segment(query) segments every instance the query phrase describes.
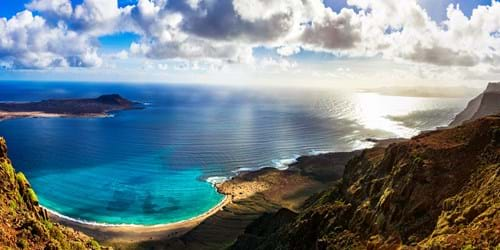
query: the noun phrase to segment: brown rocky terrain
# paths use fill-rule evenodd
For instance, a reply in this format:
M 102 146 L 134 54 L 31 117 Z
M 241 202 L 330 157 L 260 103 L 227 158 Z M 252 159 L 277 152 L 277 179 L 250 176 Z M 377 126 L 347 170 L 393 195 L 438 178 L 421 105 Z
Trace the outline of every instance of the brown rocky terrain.
M 130 244 L 111 244 L 116 249 L 191 249 L 195 250 L 204 249 L 226 249 L 234 243 L 239 235 L 243 234 L 247 226 L 264 214 L 274 213 L 285 207 L 287 211 L 302 211 L 302 206 L 308 197 L 325 189 L 330 186 L 342 176 L 344 167 L 348 160 L 360 153 L 360 151 L 341 153 L 331 153 L 312 156 L 303 156 L 298 158 L 296 163 L 292 164 L 289 169 L 281 171 L 273 168 L 266 168 L 256 171 L 242 173 L 231 180 L 217 186 L 219 192 L 226 194 L 232 199 L 222 210 L 208 218 L 192 230 L 177 238 L 165 240 L 155 240 Z
M 101 249 L 98 243 L 87 236 L 72 229 L 64 227 L 49 220 L 46 211 L 38 205 L 38 200 L 36 195 L 25 176 L 19 172 L 16 173 L 7 155 L 7 147 L 4 139 L 0 137 L 0 249 L 45 249 L 49 250 L 64 249 L 72 250 L 75 249 Z
M 386 148 L 378 147 L 364 150 L 362 154 L 350 160 L 345 169 L 342 179 L 326 191 L 312 197 L 306 202 L 305 209 L 297 214 L 284 208 L 276 213 L 269 213 L 250 224 L 230 249 L 434 249 L 500 249 L 500 174 L 500 116 L 496 115 L 483 118 L 455 128 L 424 133 L 407 141 L 392 144 Z

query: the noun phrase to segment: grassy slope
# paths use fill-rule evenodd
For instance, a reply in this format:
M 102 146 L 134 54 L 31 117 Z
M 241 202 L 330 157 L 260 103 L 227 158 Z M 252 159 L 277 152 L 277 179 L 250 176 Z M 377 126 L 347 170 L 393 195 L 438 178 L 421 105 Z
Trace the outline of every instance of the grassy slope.
M 47 218 L 47 214 L 42 208 L 38 206 L 38 200 L 26 177 L 21 173 L 16 173 L 7 155 L 7 148 L 4 139 L 0 137 L 0 249 L 7 249 L 100 249 L 99 244 L 83 234 L 51 222 Z

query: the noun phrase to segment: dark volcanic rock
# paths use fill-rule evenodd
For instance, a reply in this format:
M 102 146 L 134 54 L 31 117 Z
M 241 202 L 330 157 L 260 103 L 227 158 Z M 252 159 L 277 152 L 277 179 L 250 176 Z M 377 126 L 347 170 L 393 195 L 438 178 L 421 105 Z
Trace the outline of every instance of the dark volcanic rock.
M 360 154 L 361 150 L 350 152 L 337 152 L 321 154 L 317 155 L 303 156 L 299 157 L 296 162 L 290 165 L 290 170 L 298 170 L 302 175 L 312 177 L 312 178 L 322 182 L 328 182 L 335 181 L 341 178 L 346 164 L 349 160 L 355 156 Z
M 96 101 L 97 102 L 108 105 L 112 105 L 126 107 L 131 107 L 134 103 L 124 98 L 117 94 L 112 94 L 108 95 L 103 95 L 95 99 Z
M 117 94 L 113 94 L 109 95 L 103 95 L 97 98 L 85 99 L 51 99 L 38 102 L 18 103 L 0 103 L 0 111 L 11 112 L 41 112 L 51 114 L 56 114 L 80 116 L 89 115 L 104 115 L 110 112 L 114 111 L 141 108 L 140 104 L 128 100 Z

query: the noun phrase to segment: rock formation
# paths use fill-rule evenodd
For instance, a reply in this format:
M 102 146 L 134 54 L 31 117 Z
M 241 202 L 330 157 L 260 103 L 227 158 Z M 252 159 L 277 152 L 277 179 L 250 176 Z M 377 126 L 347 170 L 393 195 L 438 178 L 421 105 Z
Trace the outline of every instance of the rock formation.
M 305 209 L 297 215 L 290 211 L 266 215 L 249 226 L 233 245 L 231 249 L 440 249 L 500 249 L 500 163 L 500 115 L 482 118 L 455 128 L 424 133 L 407 141 L 393 144 L 386 148 L 377 147 L 363 151 L 361 155 L 354 158 L 347 164 L 342 179 L 328 190 L 312 197 L 306 202 Z
M 470 101 L 465 109 L 457 115 L 450 125 L 452 127 L 460 125 L 465 122 L 474 120 L 485 116 L 490 115 L 496 114 L 500 112 L 500 82 L 498 83 L 489 83 L 485 91 Z

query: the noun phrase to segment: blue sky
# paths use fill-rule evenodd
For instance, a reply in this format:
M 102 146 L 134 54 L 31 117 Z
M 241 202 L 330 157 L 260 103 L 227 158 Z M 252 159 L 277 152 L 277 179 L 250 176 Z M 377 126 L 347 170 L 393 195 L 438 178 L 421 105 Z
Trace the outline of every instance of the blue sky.
M 365 85 L 375 77 L 380 77 L 380 84 L 424 84 L 477 83 L 498 77 L 499 50 L 497 41 L 500 24 L 498 19 L 500 4 L 486 0 L 349 0 L 309 0 L 305 1 L 261 0 L 180 0 L 176 1 L 148 0 L 120 0 L 116 2 L 109 0 L 0 0 L 0 16 L 4 19 L 0 26 L 0 80 L 32 79 L 67 80 L 76 74 L 81 79 L 96 81 L 110 81 L 117 79 L 127 81 L 212 82 L 235 82 L 267 84 L 277 83 L 309 84 L 310 79 L 325 85 Z M 491 20 L 492 24 L 473 22 L 474 18 L 478 20 Z M 475 30 L 479 32 L 468 37 L 466 30 Z M 451 17 L 446 14 L 452 3 Z M 477 13 L 473 16 L 473 9 L 481 9 Z M 394 32 L 385 32 L 391 26 Z

